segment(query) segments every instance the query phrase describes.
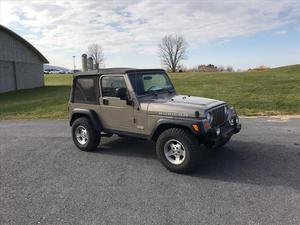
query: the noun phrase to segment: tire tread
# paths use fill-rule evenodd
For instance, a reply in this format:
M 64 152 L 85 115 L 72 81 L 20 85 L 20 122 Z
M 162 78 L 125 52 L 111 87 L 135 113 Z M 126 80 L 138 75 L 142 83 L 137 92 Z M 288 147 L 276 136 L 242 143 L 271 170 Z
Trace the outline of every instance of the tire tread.
M 179 173 L 187 173 L 192 171 L 195 170 L 197 165 L 199 152 L 199 143 L 197 139 L 188 131 L 184 129 L 180 128 L 170 128 L 161 133 L 161 134 L 158 138 L 156 145 L 156 152 L 158 157 L 162 162 L 165 167 L 171 171 Z M 176 138 L 180 141 L 185 145 L 186 150 L 186 152 L 188 148 L 189 154 L 188 161 L 186 164 L 184 161 L 183 165 L 174 165 L 169 162 L 165 158 L 163 151 L 164 145 L 165 142 L 172 137 Z
M 73 122 L 72 129 L 72 138 L 75 144 L 80 150 L 85 151 L 93 151 L 99 145 L 101 138 L 100 134 L 96 131 L 88 118 L 84 117 L 80 117 Z M 83 146 L 77 142 L 75 135 L 75 131 L 77 126 L 78 126 L 81 125 L 85 127 L 88 130 L 89 138 L 88 144 L 85 146 Z

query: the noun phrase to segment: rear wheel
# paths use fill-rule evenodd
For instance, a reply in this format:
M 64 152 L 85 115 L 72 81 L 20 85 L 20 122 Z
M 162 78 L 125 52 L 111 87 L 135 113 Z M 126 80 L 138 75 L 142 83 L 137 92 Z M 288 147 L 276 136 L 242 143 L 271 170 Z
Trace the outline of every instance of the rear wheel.
M 72 137 L 75 144 L 80 150 L 85 151 L 92 151 L 99 145 L 101 137 L 100 138 L 100 133 L 97 132 L 92 125 L 89 119 L 84 117 L 82 117 L 75 120 L 72 126 Z
M 164 166 L 171 171 L 179 173 L 187 173 L 195 169 L 198 157 L 198 153 L 199 143 L 196 138 L 192 135 L 186 130 L 179 128 L 171 128 L 164 131 L 159 137 L 156 144 L 156 150 L 158 158 L 159 158 Z

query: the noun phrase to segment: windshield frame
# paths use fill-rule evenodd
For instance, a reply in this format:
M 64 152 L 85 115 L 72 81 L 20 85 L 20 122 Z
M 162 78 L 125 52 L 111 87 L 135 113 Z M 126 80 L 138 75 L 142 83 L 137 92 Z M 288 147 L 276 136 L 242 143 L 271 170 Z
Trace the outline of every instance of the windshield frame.
M 162 71 L 157 71 L 153 70 L 155 71 L 134 71 L 127 74 L 128 75 L 128 79 L 132 87 L 132 89 L 137 97 L 141 97 L 155 94 L 156 95 L 161 93 L 170 92 L 170 91 L 175 92 L 175 88 L 170 78 L 166 72 Z M 160 74 L 164 75 L 164 76 L 169 83 L 171 87 L 167 89 L 165 88 L 160 89 L 156 90 L 148 91 L 142 94 L 138 94 L 136 88 L 137 90 L 137 84 L 133 84 L 132 81 L 131 76 L 135 76 L 148 75 L 147 74 L 152 75 L 156 74 Z M 134 79 L 136 82 L 136 77 Z

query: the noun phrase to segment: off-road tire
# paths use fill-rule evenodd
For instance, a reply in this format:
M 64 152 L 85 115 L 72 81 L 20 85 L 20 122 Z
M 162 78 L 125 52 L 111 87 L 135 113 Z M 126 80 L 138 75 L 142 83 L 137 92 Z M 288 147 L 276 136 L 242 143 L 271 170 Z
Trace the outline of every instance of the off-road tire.
M 157 156 L 161 161 L 164 166 L 169 170 L 173 172 L 180 173 L 187 173 L 192 171 L 196 169 L 197 161 L 198 161 L 199 149 L 199 143 L 197 139 L 187 130 L 179 128 L 170 128 L 161 133 L 156 143 L 156 150 Z M 186 152 L 184 161 L 180 164 L 178 165 L 172 164 L 167 158 L 164 152 L 164 148 L 168 141 L 169 141 L 173 139 L 178 140 L 183 145 L 185 152 Z
M 83 151 L 94 151 L 99 144 L 101 139 L 100 133 L 97 132 L 94 128 L 89 119 L 84 117 L 82 117 L 77 119 L 76 119 L 72 125 L 72 135 L 73 141 L 78 148 Z M 87 140 L 88 141 L 84 144 L 79 143 L 79 141 L 77 140 L 75 132 L 78 127 L 83 127 L 86 129 L 88 137 Z

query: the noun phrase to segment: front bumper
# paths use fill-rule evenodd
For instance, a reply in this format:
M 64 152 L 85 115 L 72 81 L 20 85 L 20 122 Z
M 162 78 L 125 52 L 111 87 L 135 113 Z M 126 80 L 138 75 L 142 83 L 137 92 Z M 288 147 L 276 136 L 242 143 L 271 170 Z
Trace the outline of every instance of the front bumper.
M 201 138 L 204 143 L 210 142 L 211 143 L 216 143 L 214 144 L 222 143 L 229 140 L 231 137 L 233 135 L 240 132 L 241 128 L 241 124 L 238 122 L 233 122 L 235 123 L 231 125 L 229 122 L 226 122 L 226 123 L 219 127 L 211 128 L 208 129 L 206 134 L 205 136 Z

